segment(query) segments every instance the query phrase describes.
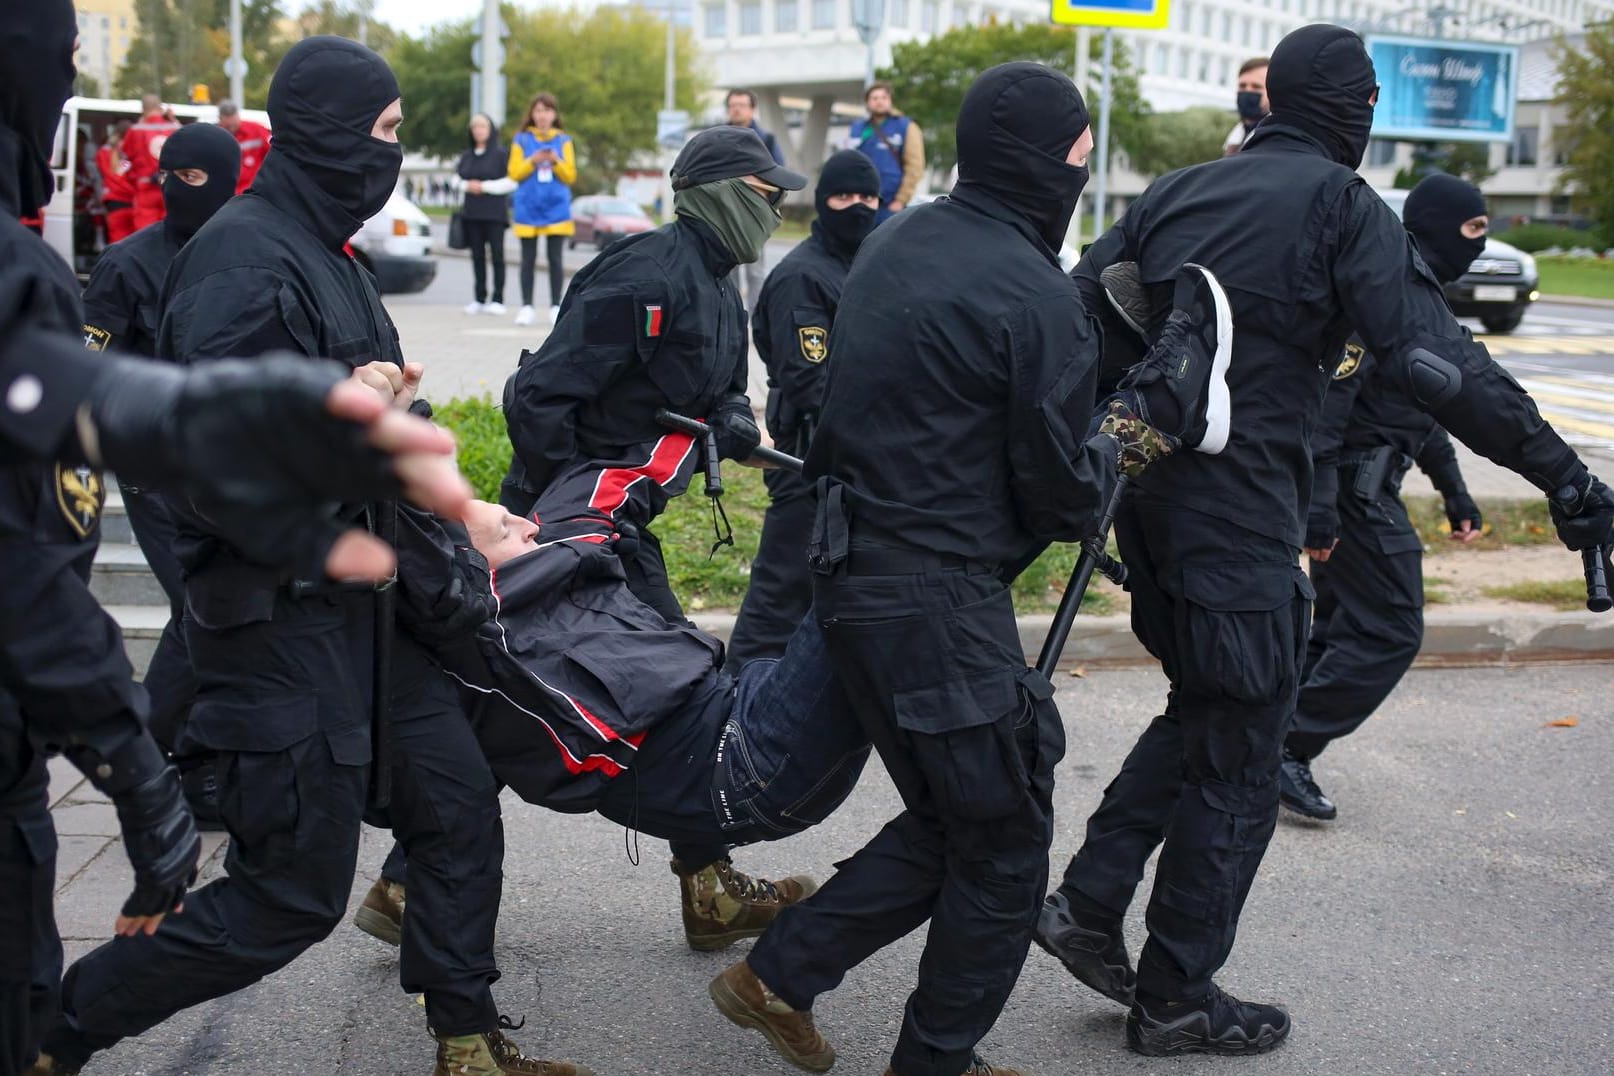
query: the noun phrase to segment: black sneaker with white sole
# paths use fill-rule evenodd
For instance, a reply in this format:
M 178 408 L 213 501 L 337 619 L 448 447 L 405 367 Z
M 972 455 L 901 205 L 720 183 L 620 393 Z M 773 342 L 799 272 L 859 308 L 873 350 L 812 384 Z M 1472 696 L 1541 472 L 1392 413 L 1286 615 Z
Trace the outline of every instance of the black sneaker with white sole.
M 1320 821 L 1329 821 L 1337 818 L 1337 808 L 1322 791 L 1312 775 L 1309 760 L 1297 758 L 1286 749 L 1283 755 L 1280 768 L 1280 803 L 1285 809 L 1308 818 Z
M 1219 454 L 1227 445 L 1231 430 L 1231 403 L 1226 377 L 1233 353 L 1233 323 L 1228 299 L 1213 274 L 1202 266 L 1188 262 L 1178 274 L 1173 291 L 1173 307 L 1147 355 L 1120 381 L 1120 393 L 1132 401 L 1134 411 L 1144 422 L 1178 441 L 1181 445 L 1211 455 Z
M 1093 990 L 1124 1005 L 1132 1005 L 1136 976 L 1126 949 L 1120 920 L 1102 923 L 1084 918 L 1073 908 L 1067 895 L 1057 889 L 1048 896 L 1040 912 L 1033 936 L 1039 947 L 1058 959 L 1074 977 Z
M 1142 285 L 1137 262 L 1117 262 L 1100 271 L 1100 282 L 1111 307 L 1127 326 L 1141 338 L 1145 347 L 1162 326 L 1170 308 L 1165 301 L 1156 302 L 1170 297 L 1157 294 L 1160 289 L 1151 290 Z
M 1279 1007 L 1240 1001 L 1213 984 L 1209 993 L 1201 999 L 1168 1003 L 1136 998 L 1126 1021 L 1127 1044 L 1133 1051 L 1148 1056 L 1168 1056 L 1192 1053 L 1243 1055 L 1263 1053 L 1283 1043 L 1292 1028 L 1288 1014 Z

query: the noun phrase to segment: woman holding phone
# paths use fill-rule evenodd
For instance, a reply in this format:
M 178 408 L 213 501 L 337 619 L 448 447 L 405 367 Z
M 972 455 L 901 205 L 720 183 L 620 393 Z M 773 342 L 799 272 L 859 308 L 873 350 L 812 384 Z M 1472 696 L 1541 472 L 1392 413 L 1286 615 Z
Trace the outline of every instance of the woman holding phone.
M 565 239 L 575 233 L 571 213 L 571 188 L 577 177 L 575 149 L 571 136 L 566 133 L 555 96 L 544 91 L 534 97 L 527 113 L 527 122 L 512 144 L 508 165 L 508 177 L 518 183 L 513 199 L 514 227 L 521 246 L 520 280 L 523 304 L 515 320 L 517 325 L 530 325 L 537 319 L 532 299 L 539 237 L 545 238 L 550 291 L 549 324 L 555 324 L 564 284 L 563 263 Z

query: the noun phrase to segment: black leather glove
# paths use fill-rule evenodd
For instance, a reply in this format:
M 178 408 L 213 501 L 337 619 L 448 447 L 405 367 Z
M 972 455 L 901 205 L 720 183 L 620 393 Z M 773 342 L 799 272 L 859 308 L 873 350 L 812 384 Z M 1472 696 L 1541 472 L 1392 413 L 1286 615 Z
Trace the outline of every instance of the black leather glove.
M 743 460 L 748 459 L 760 444 L 761 434 L 754 417 L 748 397 L 742 394 L 731 394 L 721 401 L 709 423 L 715 431 L 719 456 L 724 459 Z
M 1549 496 L 1549 509 L 1560 540 L 1571 550 L 1584 550 L 1599 546 L 1606 550 L 1614 547 L 1614 497 L 1607 486 L 1594 476 L 1587 475 L 1580 486 L 1564 486 Z
M 182 369 L 158 363 L 118 360 L 96 384 L 88 404 L 99 452 L 86 445 L 92 463 L 102 463 L 138 483 L 185 494 L 230 542 L 259 563 L 291 567 L 299 577 L 322 578 L 324 556 L 341 531 L 330 509 L 337 502 L 394 500 L 403 490 L 387 454 L 367 444 L 364 427 L 329 415 L 325 395 L 346 373 L 341 364 L 282 356 L 246 361 L 223 361 Z
M 135 888 L 121 909 L 124 916 L 151 916 L 169 913 L 179 904 L 196 876 L 201 850 L 200 836 L 182 793 L 180 775 L 149 736 L 142 734 L 104 755 L 89 746 L 68 748 L 66 755 L 115 806 L 128 858 L 134 872 Z
M 475 632 L 478 627 L 492 618 L 498 609 L 491 591 L 491 575 L 488 561 L 473 547 L 456 547 L 452 575 L 447 584 L 432 599 L 425 599 L 407 586 L 399 588 L 404 598 L 399 607 L 399 618 L 413 635 L 426 643 L 444 643 Z
M 1479 508 L 1470 495 L 1465 490 L 1444 497 L 1444 510 L 1453 533 L 1459 531 L 1464 521 L 1469 521 L 1474 531 L 1482 530 L 1483 519 Z

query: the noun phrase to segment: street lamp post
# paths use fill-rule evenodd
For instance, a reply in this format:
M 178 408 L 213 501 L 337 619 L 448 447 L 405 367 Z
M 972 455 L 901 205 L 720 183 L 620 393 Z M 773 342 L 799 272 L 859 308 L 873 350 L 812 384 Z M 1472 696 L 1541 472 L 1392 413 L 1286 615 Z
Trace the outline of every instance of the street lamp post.
M 885 0 L 853 0 L 852 11 L 854 25 L 860 39 L 866 47 L 866 56 L 864 89 L 873 84 L 875 68 L 875 48 L 884 23 L 885 13 Z
M 230 98 L 239 107 L 244 107 L 244 79 L 247 69 L 243 54 L 243 39 L 241 5 L 241 0 L 231 0 L 229 16 L 230 55 L 225 65 L 225 71 L 230 80 Z

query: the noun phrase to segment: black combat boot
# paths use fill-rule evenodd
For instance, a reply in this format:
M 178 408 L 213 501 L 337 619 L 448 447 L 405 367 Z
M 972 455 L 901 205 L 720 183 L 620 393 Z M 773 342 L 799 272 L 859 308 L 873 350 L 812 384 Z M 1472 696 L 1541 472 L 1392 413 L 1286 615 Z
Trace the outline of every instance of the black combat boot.
M 1127 1007 L 1133 1003 L 1136 975 L 1127 952 L 1120 917 L 1100 919 L 1083 913 L 1063 890 L 1056 890 L 1048 896 L 1039 914 L 1034 934 L 1035 941 L 1045 951 L 1059 959 L 1069 972 L 1085 985 Z
M 1291 1025 L 1289 1016 L 1283 1009 L 1273 1006 L 1239 1001 L 1212 984 L 1210 992 L 1200 999 L 1178 1002 L 1161 1002 L 1138 995 L 1126 1020 L 1127 1045 L 1134 1051 L 1147 1056 L 1166 1056 L 1190 1053 L 1235 1055 L 1263 1053 L 1274 1048 L 1287 1038 Z
M 1324 794 L 1313 777 L 1309 760 L 1297 758 L 1285 748 L 1280 769 L 1280 805 L 1295 813 L 1314 820 L 1328 821 L 1337 818 L 1337 808 Z

